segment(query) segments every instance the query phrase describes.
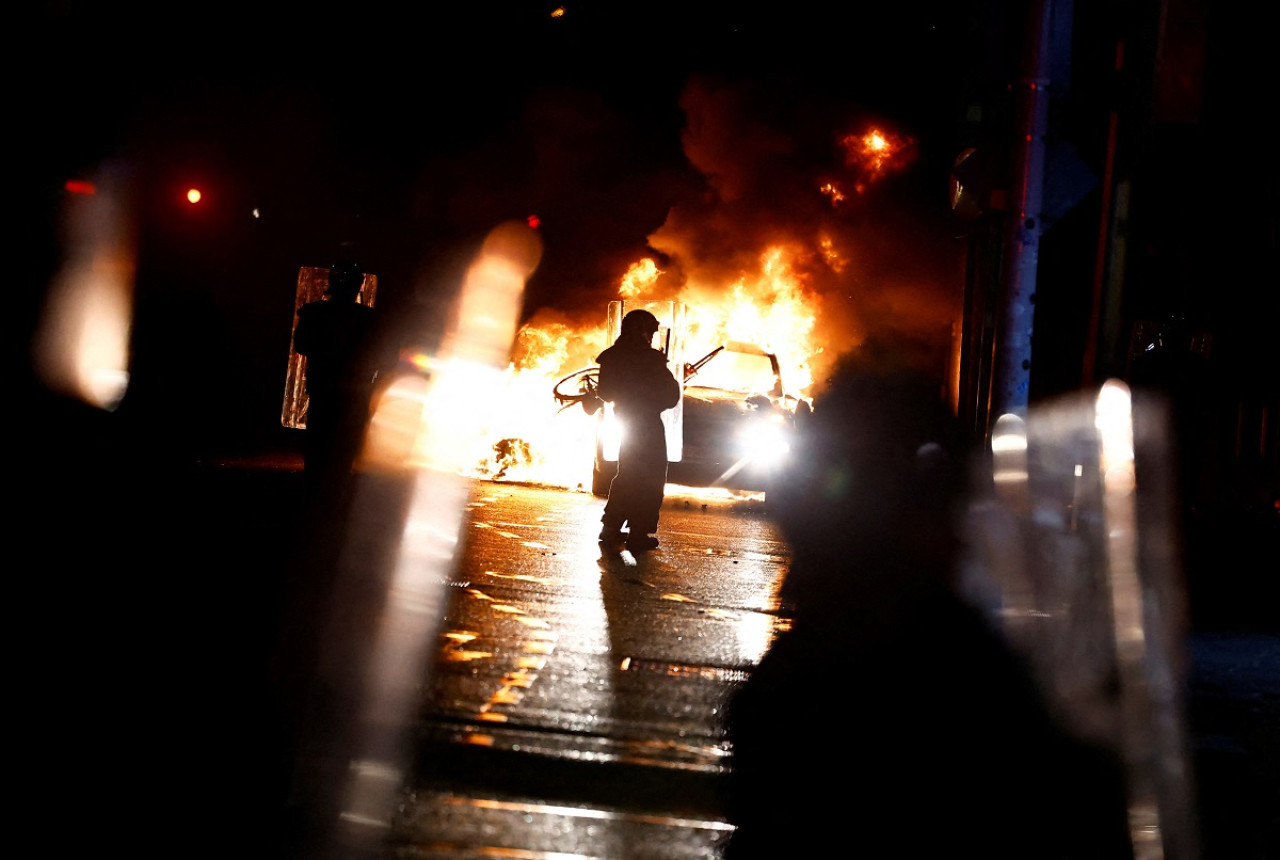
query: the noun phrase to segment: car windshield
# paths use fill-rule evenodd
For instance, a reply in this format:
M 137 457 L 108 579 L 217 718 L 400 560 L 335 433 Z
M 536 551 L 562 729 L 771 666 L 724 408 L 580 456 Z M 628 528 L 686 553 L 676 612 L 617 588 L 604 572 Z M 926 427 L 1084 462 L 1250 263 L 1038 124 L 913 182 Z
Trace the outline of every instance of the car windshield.
M 775 377 L 772 364 L 768 355 L 732 351 L 725 349 L 718 353 L 699 369 L 687 384 L 691 386 L 715 388 L 744 393 L 769 393 L 775 388 Z

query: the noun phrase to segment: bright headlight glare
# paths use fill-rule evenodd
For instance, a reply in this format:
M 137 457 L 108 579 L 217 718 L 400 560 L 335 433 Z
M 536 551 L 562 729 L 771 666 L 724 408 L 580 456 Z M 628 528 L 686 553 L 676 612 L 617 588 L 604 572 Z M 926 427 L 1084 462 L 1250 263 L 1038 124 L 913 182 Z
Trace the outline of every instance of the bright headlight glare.
M 739 442 L 746 457 L 757 462 L 772 463 L 782 460 L 790 451 L 790 444 L 779 416 L 771 416 L 769 420 L 753 422 L 742 431 Z

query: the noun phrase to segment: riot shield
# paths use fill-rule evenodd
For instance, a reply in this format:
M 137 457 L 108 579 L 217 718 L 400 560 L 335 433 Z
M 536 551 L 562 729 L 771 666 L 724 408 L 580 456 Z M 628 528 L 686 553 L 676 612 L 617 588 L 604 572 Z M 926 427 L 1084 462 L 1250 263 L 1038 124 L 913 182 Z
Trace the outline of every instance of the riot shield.
M 1113 753 L 1125 768 L 1130 835 L 1136 860 L 1159 857 L 1186 860 L 1197 856 L 1185 710 L 1187 612 L 1178 527 L 1177 486 L 1168 404 L 1148 396 L 1133 396 L 1126 385 L 1113 380 L 1092 391 L 1028 409 L 1026 417 L 1003 416 L 994 424 L 988 460 L 979 465 L 978 488 L 969 510 L 967 557 L 960 576 L 967 597 L 979 605 L 1015 650 L 1027 657 L 1049 704 L 1066 730 Z

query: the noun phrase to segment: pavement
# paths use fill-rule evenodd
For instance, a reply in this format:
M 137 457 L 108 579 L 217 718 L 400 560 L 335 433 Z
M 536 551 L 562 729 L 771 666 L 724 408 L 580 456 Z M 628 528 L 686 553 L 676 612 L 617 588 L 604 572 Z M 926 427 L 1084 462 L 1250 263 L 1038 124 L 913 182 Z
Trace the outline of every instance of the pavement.
M 270 710 L 279 699 L 269 668 L 283 621 L 296 597 L 287 574 L 304 513 L 297 459 L 291 455 L 205 462 L 186 468 L 151 468 L 111 450 L 72 451 L 25 490 L 29 508 L 17 531 L 31 575 L 21 602 L 19 674 L 25 683 L 14 737 L 28 769 L 16 820 L 40 832 L 44 850 L 89 851 L 111 844 L 136 854 L 278 857 L 286 783 L 283 753 L 293 745 Z M 593 768 L 591 750 L 545 765 L 536 815 L 563 841 L 546 834 L 525 850 L 496 854 L 482 846 L 494 818 L 529 820 L 531 799 L 490 802 L 485 815 L 462 821 L 473 807 L 445 802 L 483 783 L 497 796 L 516 797 L 523 787 L 504 783 L 527 766 L 511 767 L 520 755 L 454 747 L 455 760 L 440 762 L 439 805 L 413 825 L 424 835 L 450 818 L 451 832 L 474 834 L 475 843 L 430 841 L 401 845 L 402 857 L 717 857 L 732 827 L 725 822 L 719 774 L 648 766 L 640 758 L 611 769 Z M 1272 860 L 1280 856 L 1280 635 L 1265 610 L 1248 602 L 1235 625 L 1230 600 L 1214 593 L 1214 612 L 1189 635 L 1188 738 L 1201 844 L 1198 860 Z M 669 806 L 668 815 L 636 814 L 609 824 L 612 801 L 625 783 L 627 797 L 645 807 Z M 712 615 L 691 613 L 684 635 L 695 639 Z M 1220 557 L 1229 565 L 1258 564 L 1226 547 Z M 839 723 L 824 727 L 823 742 L 841 743 Z M 675 677 L 665 689 L 677 697 L 687 688 Z M 593 819 L 582 798 L 600 798 Z

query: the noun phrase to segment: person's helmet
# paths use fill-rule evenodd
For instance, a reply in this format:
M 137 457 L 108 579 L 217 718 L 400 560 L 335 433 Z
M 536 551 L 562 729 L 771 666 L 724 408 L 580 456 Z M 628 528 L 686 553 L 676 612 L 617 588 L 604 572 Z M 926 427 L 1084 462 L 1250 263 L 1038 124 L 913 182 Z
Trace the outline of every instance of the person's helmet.
M 659 330 L 660 324 L 656 316 L 647 310 L 637 309 L 627 313 L 622 320 L 621 329 L 623 334 L 634 333 L 650 337 Z
M 362 268 L 358 263 L 348 260 L 341 260 L 336 262 L 330 267 L 329 276 L 329 285 L 326 292 L 330 294 L 344 294 L 352 296 L 358 293 L 364 279 Z

